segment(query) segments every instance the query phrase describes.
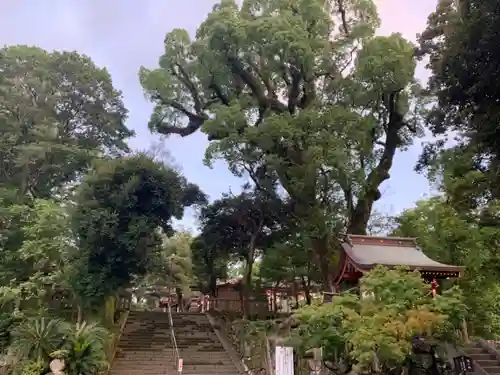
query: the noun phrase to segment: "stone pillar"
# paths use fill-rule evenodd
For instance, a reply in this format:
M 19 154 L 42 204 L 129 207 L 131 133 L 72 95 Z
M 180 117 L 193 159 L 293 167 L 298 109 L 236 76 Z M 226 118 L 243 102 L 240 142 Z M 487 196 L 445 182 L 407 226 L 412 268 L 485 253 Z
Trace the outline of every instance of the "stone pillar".
M 322 348 L 315 348 L 311 350 L 313 357 L 312 359 L 308 359 L 307 362 L 309 370 L 309 375 L 317 375 L 321 374 L 322 368 L 322 359 L 323 357 Z

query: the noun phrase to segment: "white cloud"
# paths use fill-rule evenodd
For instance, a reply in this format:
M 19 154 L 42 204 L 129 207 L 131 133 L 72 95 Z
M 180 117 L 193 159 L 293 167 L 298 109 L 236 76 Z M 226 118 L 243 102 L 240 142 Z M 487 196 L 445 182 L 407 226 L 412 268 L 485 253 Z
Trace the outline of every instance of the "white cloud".
M 375 0 L 382 23 L 378 34 L 387 35 L 396 32 L 400 32 L 406 38 L 410 40 L 415 41 L 416 34 L 421 33 L 425 28 L 428 15 L 435 10 L 437 4 L 437 0 Z

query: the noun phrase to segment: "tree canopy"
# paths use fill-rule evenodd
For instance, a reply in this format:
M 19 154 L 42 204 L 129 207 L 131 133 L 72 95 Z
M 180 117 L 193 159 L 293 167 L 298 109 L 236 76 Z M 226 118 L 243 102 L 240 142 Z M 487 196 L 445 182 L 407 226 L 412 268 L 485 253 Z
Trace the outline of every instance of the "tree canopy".
M 277 180 L 292 202 L 294 214 L 308 236 L 318 260 L 325 287 L 330 288 L 330 251 L 336 247 L 337 234 L 343 230 L 364 235 L 375 202 L 381 197 L 379 186 L 390 177 L 390 170 L 397 150 L 406 147 L 420 130 L 419 114 L 422 109 L 418 86 L 413 79 L 415 67 L 414 46 L 397 33 L 387 37 L 373 36 L 380 21 L 372 1 L 298 1 L 245 0 L 240 7 L 235 1 L 225 0 L 218 3 L 199 28 L 193 40 L 184 29 L 172 30 L 165 38 L 165 53 L 160 57 L 158 69 L 150 70 L 142 68 L 140 74 L 142 85 L 156 107 L 150 121 L 150 128 L 158 133 L 186 136 L 200 129 L 207 134 L 211 142 L 207 150 L 207 162 L 220 158 L 225 160 L 235 175 L 248 174 L 257 182 L 262 175 Z
M 157 152 L 132 152 L 127 140 L 135 134 L 126 126 L 127 110 L 109 72 L 78 52 L 50 51 L 28 46 L 9 46 L 0 48 L 0 353 L 16 353 L 21 361 L 15 373 L 43 374 L 51 357 L 65 357 L 68 374 L 97 373 L 105 368 L 108 330 L 82 322 L 86 318 L 100 320 L 113 328 L 117 292 L 128 287 L 176 288 L 178 296 L 197 283 L 216 297 L 217 282 L 231 274 L 243 277 L 237 288 L 244 317 L 250 317 L 249 301 L 265 297 L 260 287 L 289 287 L 297 302 L 292 317 L 278 323 L 299 351 L 323 347 L 326 361 L 337 373 L 401 373 L 408 360 L 415 335 L 453 343 L 464 322 L 473 337 L 500 338 L 500 274 L 499 103 L 499 5 L 493 0 L 440 0 L 415 45 L 397 33 L 385 36 L 375 35 L 380 22 L 373 0 L 219 0 L 192 36 L 183 28 L 168 31 L 157 68 L 140 68 L 139 81 L 154 109 L 148 125 L 153 134 L 186 137 L 201 131 L 209 140 L 204 161 L 209 168 L 222 160 L 232 174 L 247 181 L 237 193 L 228 188 L 210 200 Z M 422 276 L 407 269 L 376 267 L 362 276 L 357 289 L 335 296 L 332 303 L 318 303 L 314 292 L 321 283 L 324 293 L 334 290 L 332 280 L 345 234 L 375 234 L 416 237 L 420 248 L 434 260 L 465 267 L 459 280 L 439 280 L 439 294 L 433 298 Z M 385 183 L 390 180 L 396 157 L 424 133 L 430 136 L 416 167 L 439 192 L 394 216 L 375 211 Z M 187 207 L 195 207 L 199 226 L 197 234 L 176 230 L 175 220 L 182 219 Z M 426 59 L 431 76 L 425 87 L 414 76 L 417 63 Z M 71 327 L 52 315 L 71 321 L 77 311 L 77 325 Z M 307 307 L 299 307 L 299 290 L 305 297 Z M 266 328 L 276 322 L 257 322 Z
M 76 204 L 73 221 L 80 252 L 76 258 L 80 260 L 79 269 L 86 277 L 76 272 L 75 281 L 91 280 L 91 287 L 104 289 L 92 290 L 94 297 L 100 290 L 105 297 L 109 292 L 130 284 L 133 274 L 144 274 L 147 269 L 149 257 L 161 244 L 159 229 L 170 235 L 173 231 L 171 219 L 182 217 L 185 207 L 205 201 L 205 196 L 194 185 L 190 184 L 175 170 L 155 161 L 147 155 L 139 154 L 128 157 L 96 163 L 95 169 L 85 177 L 76 194 Z
M 446 263 L 466 266 L 466 272 L 458 282 L 464 292 L 465 301 L 469 307 L 467 317 L 472 333 L 494 337 L 500 333 L 499 322 L 495 312 L 499 305 L 500 298 L 498 280 L 499 261 L 497 247 L 499 232 L 498 228 L 482 227 L 466 219 L 440 196 L 424 201 L 418 202 L 416 207 L 405 211 L 395 219 L 397 225 L 393 234 L 400 236 L 414 237 L 418 238 L 419 244 L 432 259 Z
M 48 52 L 37 47 L 18 46 L 0 48 L 0 99 L 0 187 L 14 187 L 20 196 L 28 194 L 36 198 L 50 198 L 54 189 L 71 182 L 89 167 L 92 160 L 103 155 L 119 155 L 129 150 L 126 140 L 134 134 L 125 124 L 127 112 L 122 101 L 121 93 L 113 87 L 111 77 L 105 69 L 97 67 L 89 57 L 73 52 Z
M 389 270 L 378 266 L 362 278 L 359 285 L 363 295 L 346 294 L 334 297 L 332 303 L 316 306 L 308 306 L 298 311 L 295 316 L 300 325 L 292 337 L 292 343 L 302 350 L 308 350 L 317 347 L 324 347 L 325 359 L 332 363 L 336 372 L 347 374 L 354 370 L 358 372 L 388 373 L 396 369 L 395 374 L 404 367 L 412 346 L 412 341 L 415 336 L 431 337 L 452 340 L 466 310 L 461 292 L 456 289 L 451 289 L 436 298 L 431 297 L 428 288 L 418 272 L 410 272 L 404 269 Z

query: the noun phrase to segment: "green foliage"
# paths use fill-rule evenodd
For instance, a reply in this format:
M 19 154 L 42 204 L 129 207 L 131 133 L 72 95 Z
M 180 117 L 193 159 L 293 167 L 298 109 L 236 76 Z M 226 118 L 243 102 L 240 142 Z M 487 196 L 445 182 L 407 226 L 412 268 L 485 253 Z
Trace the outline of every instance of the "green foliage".
M 215 295 L 216 291 L 216 285 L 217 279 L 226 279 L 228 275 L 229 254 L 224 250 L 219 247 L 217 241 L 213 241 L 215 233 L 203 230 L 203 232 L 193 240 L 191 248 L 193 265 L 193 271 L 202 290 L 206 291 L 212 295 Z
M 180 288 L 182 291 L 187 292 L 193 281 L 193 268 L 191 248 L 193 237 L 189 232 L 178 232 L 171 236 L 162 235 L 162 243 L 158 251 L 150 257 L 150 269 L 141 283 L 148 285 L 153 285 L 157 287 L 165 287 L 169 289 L 176 287 Z
M 312 348 L 323 347 L 326 359 L 345 366 L 352 366 L 359 371 L 370 371 L 377 362 L 381 373 L 392 368 L 401 367 L 411 352 L 411 339 L 417 335 L 435 339 L 452 338 L 466 311 L 461 292 L 457 289 L 453 289 L 437 298 L 431 298 L 429 287 L 424 282 L 418 272 L 410 272 L 402 268 L 391 270 L 381 267 L 377 267 L 361 279 L 360 285 L 361 295 L 347 294 L 334 297 L 332 303 L 305 307 L 300 309 L 293 315 L 299 324 L 290 341 L 304 351 Z
M 306 247 L 298 236 L 295 238 L 288 238 L 288 240 L 274 245 L 266 250 L 262 258 L 259 269 L 259 274 L 263 281 L 268 281 L 276 283 L 293 281 L 297 278 L 302 278 L 313 281 L 320 281 L 317 268 L 313 262 L 314 256 L 310 248 Z
M 257 371 L 263 367 L 267 360 L 266 348 L 268 344 L 267 340 L 275 334 L 277 326 L 275 322 L 271 320 L 255 320 L 237 319 L 239 320 L 226 321 L 225 328 L 231 341 L 236 348 L 239 348 L 241 354 L 245 359 L 245 365 L 249 367 L 251 371 Z
M 434 106 L 427 119 L 434 134 L 439 137 L 436 141 L 430 142 L 424 150 L 418 168 L 422 169 L 431 167 L 431 177 L 438 176 L 441 187 L 446 193 L 449 202 L 460 215 L 476 222 L 479 226 L 492 228 L 497 227 L 500 222 L 496 213 L 500 197 L 498 165 L 500 165 L 498 124 L 500 109 L 497 89 L 500 77 L 499 63 L 500 57 L 495 43 L 499 35 L 498 22 L 500 18 L 500 10 L 496 1 L 487 0 L 483 1 L 471 0 L 456 2 L 443 0 L 438 3 L 435 11 L 429 16 L 427 28 L 420 37 L 420 56 L 430 57 L 428 66 L 432 73 L 429 82 L 429 94 L 434 100 Z M 445 140 L 454 138 L 453 144 L 447 144 Z
M 208 241 L 208 235 L 212 236 L 211 240 L 216 243 L 219 248 L 240 258 L 245 261 L 250 242 L 253 238 L 255 248 L 264 248 L 272 242 L 272 235 L 280 224 L 285 218 L 287 206 L 279 199 L 250 191 L 245 191 L 238 195 L 225 195 L 202 209 L 200 217 L 204 232 L 204 236 Z
M 23 197 L 27 195 L 37 198 L 48 198 L 52 196 L 54 189 L 72 181 L 89 166 L 92 160 L 105 154 L 120 154 L 129 150 L 125 140 L 134 133 L 123 124 L 127 113 L 122 101 L 121 93 L 113 88 L 110 75 L 105 69 L 96 67 L 89 57 L 73 52 L 48 52 L 38 47 L 18 46 L 0 48 L 0 95 L 2 99 L 0 106 L 0 187 L 11 187 L 16 189 L 19 196 Z
M 68 261 L 75 249 L 67 210 L 60 202 L 52 200 L 36 199 L 30 203 L 6 204 L 2 209 L 6 225 L 0 228 L 0 233 L 5 240 L 0 245 L 2 253 L 0 260 L 0 308 L 4 311 L 10 311 L 22 301 L 24 307 L 39 308 L 41 300 L 53 286 L 66 286 L 68 277 Z
M 500 72 L 499 67 L 500 55 L 495 43 L 499 36 L 498 22 L 500 21 L 500 11 L 495 0 L 470 0 L 463 2 L 455 2 L 447 0 L 441 0 L 436 7 L 436 11 L 429 16 L 427 28 L 420 37 L 421 55 L 430 57 L 429 67 L 432 73 L 429 83 L 430 93 L 438 99 L 429 120 L 435 134 L 446 134 L 449 130 L 461 132 L 459 143 L 467 146 L 476 156 L 486 156 L 485 162 L 498 158 L 500 139 L 497 126 L 500 112 L 500 107 L 496 99 L 498 95 L 497 88 L 500 81 Z
M 49 359 L 51 353 L 63 345 L 64 331 L 67 325 L 64 321 L 56 319 L 51 319 L 44 317 L 39 318 L 33 318 L 20 325 L 13 333 L 13 340 L 11 349 L 22 358 L 30 360 L 45 361 Z
M 20 375 L 40 375 L 44 374 L 46 369 L 46 365 L 43 361 L 37 360 L 35 361 L 29 361 L 24 364 L 21 371 Z
M 110 337 L 110 333 L 102 327 L 96 324 L 90 324 L 83 322 L 82 324 L 73 326 L 70 330 L 68 335 L 65 339 L 65 343 L 61 350 L 51 353 L 51 357 L 58 357 L 64 359 L 67 364 L 64 371 L 67 375 L 95 374 L 107 369 L 109 365 L 106 359 L 106 350 Z
M 435 197 L 428 200 L 418 202 L 416 207 L 406 211 L 396 219 L 397 226 L 394 235 L 414 237 L 418 238 L 419 244 L 429 257 L 442 262 L 466 266 L 465 274 L 459 281 L 464 293 L 469 308 L 467 318 L 473 329 L 472 333 L 490 338 L 496 338 L 500 333 L 498 322 L 497 310 L 500 303 L 500 291 L 498 281 L 498 268 L 499 260 L 497 252 L 497 243 L 500 233 L 496 227 L 486 227 L 478 224 L 479 220 L 470 215 L 461 215 L 448 201 L 441 197 Z
M 251 280 L 253 264 L 259 252 L 267 248 L 280 236 L 280 228 L 284 225 L 289 208 L 286 202 L 281 199 L 277 194 L 264 194 L 260 191 L 247 189 L 238 195 L 226 194 L 221 198 L 202 208 L 200 216 L 200 222 L 202 226 L 202 231 L 197 242 L 195 251 L 197 262 L 207 275 L 212 289 L 214 288 L 214 277 L 221 271 L 227 271 L 227 265 L 230 259 L 242 262 L 246 265 L 243 274 L 247 283 Z M 221 270 L 220 261 L 225 261 L 225 269 Z
M 95 374 L 108 368 L 108 364 L 106 360 L 106 350 L 110 337 L 109 331 L 98 325 L 86 323 L 71 325 L 61 320 L 42 317 L 27 320 L 16 329 L 13 335 L 12 348 L 21 361 L 25 362 L 22 374 L 41 374 L 43 369 L 47 369 L 50 361 L 54 358 L 64 359 L 66 363 L 65 373 L 69 375 Z
M 248 175 L 260 190 L 281 187 L 290 199 L 296 219 L 304 236 L 309 237 L 325 287 L 329 289 L 330 261 L 338 234 L 344 232 L 365 234 L 373 205 L 382 196 L 378 188 L 387 179 L 397 150 L 405 148 L 421 130 L 421 114 L 425 111 L 418 86 L 413 78 L 415 68 L 414 47 L 400 35 L 374 36 L 379 21 L 374 3 L 366 0 L 343 1 L 303 0 L 299 1 L 245 0 L 239 5 L 233 0 L 219 2 L 198 29 L 195 39 L 191 39 L 185 30 L 176 29 L 167 34 L 158 70 L 141 68 L 140 75 L 141 83 L 155 106 L 149 125 L 152 130 L 164 134 L 190 135 L 200 129 L 212 140 L 206 151 L 206 163 L 210 165 L 217 159 L 225 159 L 231 172 L 238 176 Z M 273 183 L 261 184 L 264 176 Z
M 88 174 L 79 187 L 76 199 L 77 205 L 73 215 L 74 228 L 78 237 L 79 253 L 74 262 L 74 278 L 73 287 L 81 298 L 100 300 L 109 295 L 113 295 L 119 288 L 130 284 L 134 275 L 143 275 L 148 267 L 149 255 L 156 251 L 161 244 L 161 239 L 157 229 L 160 228 L 167 233 L 172 233 L 171 218 L 181 219 L 185 207 L 203 201 L 205 196 L 197 189 L 197 193 L 193 195 L 194 185 L 189 184 L 177 171 L 162 164 L 143 154 L 112 160 L 96 164 L 94 171 Z
M 0 355 L 3 354 L 10 344 L 11 340 L 11 332 L 13 328 L 14 320 L 12 314 L 4 312 L 0 312 Z

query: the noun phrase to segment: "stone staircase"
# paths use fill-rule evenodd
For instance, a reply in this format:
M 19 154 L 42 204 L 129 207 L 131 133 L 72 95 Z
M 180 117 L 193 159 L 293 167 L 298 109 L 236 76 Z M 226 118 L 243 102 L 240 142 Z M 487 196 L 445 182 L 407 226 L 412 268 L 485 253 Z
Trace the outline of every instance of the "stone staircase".
M 239 374 L 235 366 L 220 341 L 206 315 L 198 313 L 180 313 L 173 316 L 176 337 L 180 355 L 183 360 L 183 370 L 182 374 L 187 375 L 235 375 Z
M 464 349 L 465 354 L 471 358 L 475 363 L 475 374 L 481 375 L 492 374 L 500 374 L 500 362 L 497 356 L 490 352 L 485 348 L 478 343 L 474 343 Z
M 121 337 L 110 375 L 177 375 L 176 367 L 176 356 L 173 349 L 172 344 L 168 314 L 163 312 L 130 312 L 130 314 Z M 224 348 L 205 314 L 193 313 L 173 313 L 173 319 L 177 344 L 180 356 L 183 360 L 182 375 L 235 375 L 239 373 Z

